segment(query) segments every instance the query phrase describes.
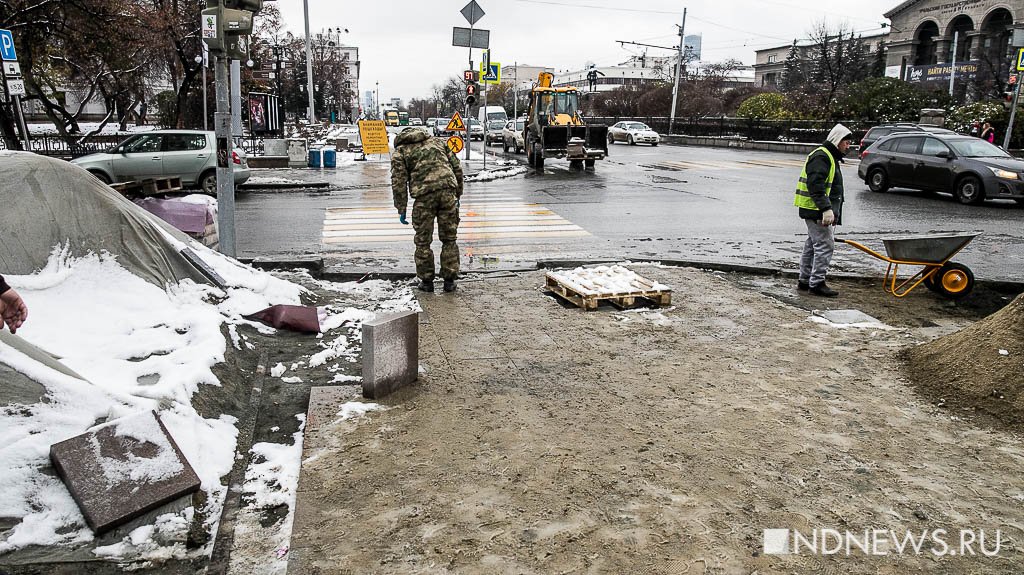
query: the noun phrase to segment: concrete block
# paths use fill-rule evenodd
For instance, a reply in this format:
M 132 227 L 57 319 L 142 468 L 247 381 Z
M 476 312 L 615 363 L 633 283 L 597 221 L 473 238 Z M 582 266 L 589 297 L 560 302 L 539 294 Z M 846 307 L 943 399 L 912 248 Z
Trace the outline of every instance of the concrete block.
M 150 411 L 110 422 L 97 429 L 50 446 L 50 460 L 81 510 L 89 527 L 98 535 L 125 523 L 161 505 L 199 490 L 199 478 L 155 413 Z
M 362 327 L 362 340 L 363 396 L 370 399 L 379 399 L 415 381 L 418 376 L 418 362 L 419 312 L 409 311 L 400 313 L 381 315 L 372 321 L 364 323 Z
M 264 155 L 269 156 L 284 156 L 288 155 L 288 151 L 287 140 L 283 139 L 265 139 L 264 144 Z
M 307 140 L 303 139 L 288 139 L 287 146 L 288 163 L 289 167 L 298 168 L 307 167 L 308 145 Z
M 878 319 L 859 310 L 827 310 L 829 311 L 814 310 L 813 315 L 821 317 L 829 321 L 830 323 L 842 325 L 859 324 L 883 325 Z

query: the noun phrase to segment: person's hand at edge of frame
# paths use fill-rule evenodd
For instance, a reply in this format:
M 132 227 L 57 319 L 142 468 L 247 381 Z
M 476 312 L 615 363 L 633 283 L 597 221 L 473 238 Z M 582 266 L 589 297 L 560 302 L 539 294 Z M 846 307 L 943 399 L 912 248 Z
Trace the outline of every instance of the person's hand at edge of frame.
M 27 306 L 15 289 L 9 289 L 0 295 L 0 329 L 6 326 L 12 334 L 16 333 L 17 329 L 21 327 L 27 319 L 28 315 L 28 311 Z

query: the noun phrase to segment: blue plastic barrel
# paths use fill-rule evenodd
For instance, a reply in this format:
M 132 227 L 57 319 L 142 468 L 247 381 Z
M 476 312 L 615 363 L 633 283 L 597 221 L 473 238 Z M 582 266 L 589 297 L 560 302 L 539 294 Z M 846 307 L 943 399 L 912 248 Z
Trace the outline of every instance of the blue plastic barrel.
M 308 151 L 308 167 L 313 168 L 321 168 L 321 150 L 318 148 L 313 148 Z
M 327 147 L 323 149 L 323 168 L 335 168 L 337 161 L 337 153 L 335 148 L 331 147 Z

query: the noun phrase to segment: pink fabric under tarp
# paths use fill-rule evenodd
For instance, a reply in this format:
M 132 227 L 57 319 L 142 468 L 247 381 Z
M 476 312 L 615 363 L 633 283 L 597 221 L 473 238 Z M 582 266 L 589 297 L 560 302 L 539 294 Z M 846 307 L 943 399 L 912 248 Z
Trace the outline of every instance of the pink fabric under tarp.
M 319 311 L 317 307 L 288 305 L 275 305 L 250 315 L 242 316 L 246 319 L 257 321 L 278 329 L 284 329 L 304 333 L 320 333 Z
M 183 232 L 195 234 L 201 234 L 206 230 L 206 226 L 213 223 L 214 219 L 213 212 L 208 205 L 183 201 L 179 199 L 173 199 L 144 198 L 132 200 L 138 205 Z

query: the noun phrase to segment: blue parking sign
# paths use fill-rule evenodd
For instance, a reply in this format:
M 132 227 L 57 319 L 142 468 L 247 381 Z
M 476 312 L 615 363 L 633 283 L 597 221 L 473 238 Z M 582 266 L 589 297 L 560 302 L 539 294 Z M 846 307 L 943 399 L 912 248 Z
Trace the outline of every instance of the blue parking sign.
M 7 61 L 16 61 L 17 59 L 14 41 L 12 33 L 8 30 L 0 30 L 0 59 Z

